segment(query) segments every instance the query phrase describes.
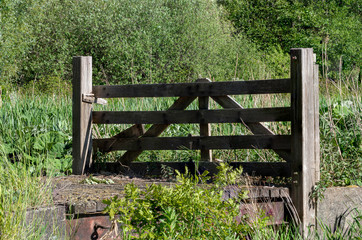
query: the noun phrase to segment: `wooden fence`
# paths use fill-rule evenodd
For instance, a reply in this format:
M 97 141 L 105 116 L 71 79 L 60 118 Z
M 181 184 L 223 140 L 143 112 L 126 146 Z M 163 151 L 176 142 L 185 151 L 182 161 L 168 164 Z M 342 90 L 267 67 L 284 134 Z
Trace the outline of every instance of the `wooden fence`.
M 231 165 L 243 165 L 244 171 L 265 175 L 279 175 L 292 177 L 291 196 L 302 223 L 302 227 L 306 231 L 308 226 L 315 225 L 315 203 L 311 197 L 315 184 L 319 179 L 319 130 L 318 67 L 314 63 L 313 49 L 291 49 L 290 72 L 290 78 L 286 79 L 224 82 L 211 82 L 207 79 L 200 79 L 193 83 L 163 84 L 122 85 L 114 86 L 92 86 L 92 57 L 73 57 L 73 174 L 83 174 L 92 167 L 92 148 L 104 152 L 122 150 L 126 151 L 117 165 L 113 163 L 113 167 L 124 165 L 132 166 L 139 169 L 152 167 L 160 169 L 160 163 L 132 163 L 144 150 L 177 150 L 188 149 L 201 151 L 202 165 L 214 169 L 216 164 L 212 162 L 212 149 L 273 149 L 286 162 L 272 163 L 232 163 Z M 139 98 L 142 97 L 179 97 L 166 111 L 92 111 L 92 103 L 101 103 L 103 98 Z M 274 94 L 277 93 L 291 93 L 291 107 L 245 109 L 228 95 L 259 94 Z M 242 123 L 255 135 L 231 136 L 211 136 L 210 123 Z M 157 137 L 171 124 L 187 123 L 200 124 L 200 136 L 178 137 Z M 92 139 L 92 124 L 135 124 L 112 138 L 102 139 Z M 273 122 L 276 121 L 291 121 L 291 135 L 276 135 L 260 122 Z M 209 110 L 209 101 L 210 97 L 225 109 L 219 110 Z M 198 99 L 199 110 L 185 110 L 195 99 Z M 153 124 L 146 132 L 143 128 L 143 124 Z M 181 163 L 173 163 L 173 166 L 186 166 Z

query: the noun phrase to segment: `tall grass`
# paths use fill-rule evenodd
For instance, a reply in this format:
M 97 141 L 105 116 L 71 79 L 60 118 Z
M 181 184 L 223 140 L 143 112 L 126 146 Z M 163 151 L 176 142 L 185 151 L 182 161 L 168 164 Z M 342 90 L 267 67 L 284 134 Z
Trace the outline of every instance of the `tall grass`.
M 13 162 L 24 163 L 30 167 L 29 172 L 36 171 L 59 173 L 69 173 L 71 169 L 71 98 L 66 95 L 48 95 L 33 93 L 31 88 L 30 93 L 12 92 L 2 95 L 2 105 L 0 109 L 0 142 L 7 157 Z M 324 186 L 337 185 L 361 185 L 362 174 L 360 170 L 362 162 L 362 133 L 361 129 L 362 109 L 361 88 L 358 82 L 346 80 L 343 84 L 336 84 L 322 81 L 320 87 L 320 123 L 321 145 L 321 176 Z M 108 104 L 104 106 L 95 105 L 93 110 L 143 110 L 151 111 L 168 109 L 176 98 L 141 98 L 137 99 L 108 99 Z M 268 150 L 227 150 L 214 151 L 214 157 L 226 161 L 280 161 L 276 154 Z M 290 94 L 269 94 L 271 95 L 233 96 L 245 108 L 289 106 Z M 179 150 L 177 151 L 146 151 L 140 156 L 139 161 L 188 161 L 196 156 L 198 152 Z M 252 134 L 242 124 L 211 124 L 212 136 L 227 135 Z M 169 126 L 161 136 L 178 136 L 199 135 L 199 124 L 174 124 Z M 104 125 L 94 125 L 93 134 L 95 138 L 111 137 L 131 125 Z M 276 133 L 290 134 L 290 123 L 284 122 L 277 123 L 263 123 Z M 104 154 L 99 160 L 106 161 L 116 161 L 121 153 Z M 211 100 L 210 109 L 222 109 L 219 105 Z M 197 100 L 186 109 L 190 110 L 197 109 Z M 151 125 L 145 125 L 146 129 Z
M 337 84 L 326 80 L 321 82 L 320 109 L 320 123 L 321 145 L 321 182 L 326 186 L 362 185 L 362 121 L 362 90 L 359 81 L 349 81 L 348 79 Z
M 2 96 L 2 104 L 0 108 L 0 231 L 1 239 L 25 239 L 32 234 L 39 234 L 34 232 L 34 228 L 24 225 L 25 212 L 27 208 L 34 207 L 51 203 L 51 196 L 47 183 L 39 177 L 45 174 L 49 176 L 70 173 L 71 163 L 71 97 L 64 95 L 49 95 L 18 92 L 8 92 Z M 332 185 L 348 185 L 352 184 L 361 185 L 361 129 L 361 116 L 362 112 L 361 89 L 359 85 L 354 85 L 347 81 L 344 85 L 335 85 L 329 82 L 321 82 L 320 108 L 321 152 L 321 178 L 324 187 Z M 148 99 L 110 99 L 107 106 L 96 106 L 95 110 L 166 110 L 175 100 L 171 98 L 158 99 L 150 98 Z M 258 95 L 237 97 L 237 101 L 244 107 L 260 107 L 289 106 L 289 95 Z M 248 151 L 236 150 L 234 151 L 215 151 L 215 157 L 228 161 L 267 161 L 279 159 L 267 152 L 252 150 Z M 197 156 L 197 151 L 148 151 L 141 156 L 140 161 L 186 161 Z M 171 125 L 162 136 L 176 136 L 199 135 L 198 125 L 188 124 Z M 212 124 L 213 135 L 251 134 L 240 124 Z M 110 137 L 128 126 L 124 125 L 100 125 L 94 128 L 94 137 Z M 286 227 L 285 229 L 274 233 L 275 239 L 290 239 L 291 234 L 297 234 L 292 228 Z M 275 132 L 288 133 L 288 123 L 268 124 Z M 106 158 L 117 160 L 117 154 L 109 154 Z M 216 109 L 221 108 L 211 101 L 211 108 Z M 196 101 L 187 109 L 197 109 Z M 268 234 L 259 231 L 260 239 Z M 328 228 L 323 231 L 328 233 Z
M 25 220 L 27 209 L 40 206 L 49 205 L 52 201 L 51 190 L 49 186 L 49 182 L 43 179 L 40 173 L 29 174 L 29 168 L 24 165 L 11 163 L 4 154 L 3 147 L 0 154 L 1 159 L 0 166 L 0 239 L 29 239 L 30 236 L 36 237 L 36 235 L 42 235 L 41 231 L 34 231 L 31 224 L 29 226 Z
M 71 114 L 70 98 L 65 98 L 58 102 L 59 97 L 50 97 L 13 92 L 2 97 L 2 104 L 0 108 L 0 224 L 0 239 L 39 239 L 44 232 L 43 229 L 35 227 L 25 221 L 26 213 L 27 209 L 52 204 L 52 199 L 50 182 L 44 178 L 44 174 L 50 175 L 59 174 L 69 169 L 71 157 L 63 154 L 65 150 L 63 150 L 62 140 L 67 141 L 70 147 L 70 133 L 71 126 L 68 125 Z M 63 138 L 55 137 L 57 136 L 69 136 Z M 57 145 L 60 152 L 55 151 Z

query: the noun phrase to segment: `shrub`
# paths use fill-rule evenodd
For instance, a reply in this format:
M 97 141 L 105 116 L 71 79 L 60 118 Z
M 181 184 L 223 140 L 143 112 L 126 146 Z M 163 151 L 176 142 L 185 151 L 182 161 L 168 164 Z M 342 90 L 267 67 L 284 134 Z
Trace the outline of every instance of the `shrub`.
M 111 220 L 117 220 L 121 225 L 121 233 L 122 239 L 130 239 L 135 236 L 140 239 L 242 239 L 253 230 L 256 231 L 266 226 L 267 218 L 263 218 L 255 225 L 240 218 L 240 199 L 223 199 L 223 185 L 235 183 L 235 178 L 229 179 L 228 173 L 233 176 L 240 175 L 240 169 L 232 171 L 227 165 L 220 165 L 220 174 L 216 176 L 217 183 L 211 186 L 203 185 L 198 185 L 206 182 L 207 178 L 206 173 L 200 176 L 189 175 L 187 172 L 183 175 L 178 173 L 177 184 L 173 186 L 153 185 L 148 186 L 144 191 L 132 184 L 125 185 L 125 196 L 121 198 L 116 197 L 103 201 L 108 205 L 104 211 L 110 215 Z
M 260 48 L 268 51 L 281 47 L 284 53 L 288 53 L 290 48 L 311 47 L 317 55 L 317 60 L 323 70 L 323 77 L 338 80 L 338 74 L 342 73 L 349 74 L 351 70 L 358 69 L 361 65 L 361 48 L 362 44 L 360 36 L 362 23 L 360 2 L 355 0 L 344 1 L 330 0 L 323 1 L 289 0 L 218 0 L 218 3 L 226 9 L 226 18 L 232 21 L 236 31 L 247 35 L 250 40 L 257 43 Z
M 2 12 L 12 16 L 21 10 L 23 15 L 11 18 L 4 23 L 4 29 L 1 36 L 7 41 L 0 45 L 0 49 L 14 55 L 8 65 L 0 56 L 0 69 L 4 82 L 7 78 L 20 83 L 26 83 L 33 80 L 61 78 L 63 81 L 71 79 L 71 66 L 72 56 L 81 55 L 89 55 L 93 57 L 94 80 L 95 84 L 104 84 L 166 82 L 192 81 L 199 76 L 213 78 L 217 80 L 230 80 L 234 78 L 246 79 L 263 77 L 269 71 L 263 62 L 261 54 L 257 53 L 254 46 L 241 36 L 232 36 L 231 26 L 221 18 L 221 11 L 214 1 L 200 0 L 191 1 L 187 0 L 115 0 L 83 1 L 61 0 L 17 0 L 16 4 L 9 1 L 3 2 Z M 16 23 L 19 29 L 26 28 L 17 35 L 12 34 L 11 30 Z M 7 74 L 9 66 L 14 66 L 15 70 Z M 19 45 L 18 49 L 11 50 L 15 44 Z

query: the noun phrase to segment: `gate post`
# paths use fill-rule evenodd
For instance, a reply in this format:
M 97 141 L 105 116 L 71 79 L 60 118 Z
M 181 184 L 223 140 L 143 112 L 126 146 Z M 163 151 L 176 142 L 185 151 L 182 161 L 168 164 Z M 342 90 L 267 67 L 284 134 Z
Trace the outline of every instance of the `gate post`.
M 72 82 L 73 88 L 72 111 L 73 115 L 72 120 L 73 118 L 73 162 L 72 166 L 73 174 L 80 175 L 85 173 L 90 168 L 92 160 L 92 104 L 87 103 L 82 101 L 83 97 L 83 94 L 88 94 L 92 92 L 92 57 L 88 56 L 78 56 L 73 58 L 73 78 Z
M 202 148 L 200 151 L 201 162 L 211 162 L 213 161 L 212 154 L 212 150 Z M 200 136 L 203 137 L 211 136 L 211 125 L 207 123 L 200 123 Z M 202 96 L 198 97 L 199 110 L 208 110 L 209 108 L 209 96 L 201 97 Z M 209 83 L 212 81 L 209 79 L 205 78 L 203 79 L 199 79 L 195 82 L 200 83 Z
M 291 164 L 292 176 L 291 197 L 301 220 L 301 230 L 304 237 L 307 237 L 309 231 L 314 231 L 316 226 L 316 202 L 310 197 L 313 191 L 316 183 L 319 179 L 319 116 L 318 78 L 314 69 L 314 62 L 313 49 L 309 48 L 299 48 L 295 49 L 291 49 L 291 80 L 292 84 L 291 93 L 292 123 L 291 127 L 292 143 L 292 160 Z

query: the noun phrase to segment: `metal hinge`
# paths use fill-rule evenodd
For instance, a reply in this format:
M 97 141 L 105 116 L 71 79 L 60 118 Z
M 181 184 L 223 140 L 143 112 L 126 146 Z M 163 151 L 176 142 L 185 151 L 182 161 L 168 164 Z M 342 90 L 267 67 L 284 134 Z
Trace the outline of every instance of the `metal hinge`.
M 93 95 L 95 94 L 82 94 L 82 102 L 89 103 L 94 103 L 103 105 L 107 104 L 107 101 L 105 99 L 99 98 L 97 98 Z

